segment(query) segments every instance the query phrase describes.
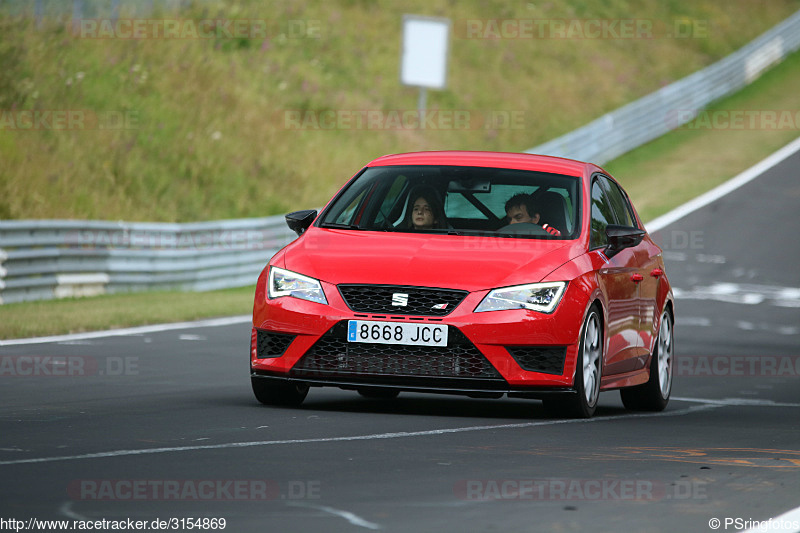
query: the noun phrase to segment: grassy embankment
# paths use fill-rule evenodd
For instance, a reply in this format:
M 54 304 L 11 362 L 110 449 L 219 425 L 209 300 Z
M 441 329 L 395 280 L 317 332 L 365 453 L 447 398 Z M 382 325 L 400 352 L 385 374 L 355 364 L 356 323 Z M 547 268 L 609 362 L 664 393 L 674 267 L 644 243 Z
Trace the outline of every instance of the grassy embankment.
M 363 17 L 385 17 L 388 13 L 347 3 L 285 8 L 284 17 L 321 21 L 319 39 L 272 39 L 259 43 L 77 41 L 56 28 L 34 33 L 24 21 L 5 19 L 1 22 L 19 41 L 0 40 L 0 54 L 30 76 L 0 86 L 14 88 L 23 108 L 118 110 L 136 111 L 138 127 L 114 132 L 80 131 L 0 132 L 1 187 L 0 216 L 182 220 L 273 214 L 298 206 L 320 204 L 361 163 L 385 152 L 446 148 L 521 150 L 568 130 L 729 53 L 796 7 L 797 2 L 774 3 L 749 13 L 744 2 L 720 13 L 712 2 L 699 2 L 680 15 L 652 2 L 650 18 L 661 20 L 686 17 L 711 21 L 707 39 L 653 39 L 646 42 L 553 40 L 545 41 L 458 39 L 453 40 L 449 90 L 429 95 L 429 108 L 521 111 L 526 118 L 524 129 L 362 131 L 358 130 L 288 131 L 273 117 L 282 110 L 369 109 L 414 109 L 416 91 L 396 86 L 399 24 L 387 24 L 380 33 Z M 732 176 L 798 135 L 796 129 L 727 131 L 689 125 L 605 166 L 625 184 L 646 220 Z M 252 304 L 252 287 L 204 294 L 157 293 L 107 296 L 90 299 L 6 305 L 0 308 L 0 338 L 6 338 L 246 313 Z M 739 94 L 715 105 L 713 110 L 775 110 L 799 108 L 800 60 L 797 54 Z M 585 2 L 566 14 L 551 7 L 550 18 L 612 16 L 595 2 Z M 470 5 L 460 6 L 455 21 L 478 17 Z M 498 11 L 505 17 L 544 17 L 534 9 L 529 12 Z M 236 19 L 253 15 L 252 3 L 242 1 Z M 751 20 L 745 34 L 733 20 L 739 15 Z M 441 15 L 445 10 L 421 6 L 414 12 Z M 368 38 L 384 45 L 367 46 Z

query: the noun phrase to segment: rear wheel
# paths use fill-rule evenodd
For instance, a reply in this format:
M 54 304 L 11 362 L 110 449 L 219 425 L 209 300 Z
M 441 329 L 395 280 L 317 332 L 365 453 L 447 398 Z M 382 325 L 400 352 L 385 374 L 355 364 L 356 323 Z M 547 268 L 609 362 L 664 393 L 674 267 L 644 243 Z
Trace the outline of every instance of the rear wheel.
M 261 403 L 267 405 L 298 406 L 303 402 L 307 395 L 310 387 L 305 383 L 287 382 L 283 382 L 267 379 L 262 379 L 251 376 L 251 383 L 254 394 L 257 400 Z
M 593 416 L 596 410 L 599 396 L 602 371 L 603 339 L 602 324 L 598 308 L 594 305 L 587 316 L 583 325 L 578 355 L 575 382 L 576 395 L 560 398 L 549 398 L 544 400 L 545 408 L 555 414 L 580 418 L 589 418 Z
M 668 403 L 671 392 L 673 369 L 674 348 L 673 331 L 673 319 L 668 309 L 662 313 L 657 341 L 651 360 L 650 377 L 647 383 L 638 386 L 620 390 L 621 398 L 625 407 L 631 410 L 660 411 L 664 409 Z

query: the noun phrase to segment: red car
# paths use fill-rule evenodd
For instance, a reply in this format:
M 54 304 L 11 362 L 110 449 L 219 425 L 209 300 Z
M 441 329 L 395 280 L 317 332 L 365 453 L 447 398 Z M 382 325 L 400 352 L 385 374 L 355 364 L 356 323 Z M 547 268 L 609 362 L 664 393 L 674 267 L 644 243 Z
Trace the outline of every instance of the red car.
M 393 398 L 401 391 L 451 393 L 480 397 L 516 397 L 541 399 L 548 411 L 585 418 L 594 415 L 600 391 L 619 389 L 627 409 L 663 410 L 668 402 L 672 385 L 674 303 L 660 248 L 650 239 L 623 188 L 600 167 L 588 163 L 531 154 L 445 151 L 389 155 L 374 160 L 355 175 L 319 214 L 310 210 L 287 214 L 287 223 L 300 237 L 274 255 L 259 277 L 255 294 L 251 348 L 251 383 L 256 398 L 264 404 L 298 405 L 313 386 L 335 386 L 375 398 Z

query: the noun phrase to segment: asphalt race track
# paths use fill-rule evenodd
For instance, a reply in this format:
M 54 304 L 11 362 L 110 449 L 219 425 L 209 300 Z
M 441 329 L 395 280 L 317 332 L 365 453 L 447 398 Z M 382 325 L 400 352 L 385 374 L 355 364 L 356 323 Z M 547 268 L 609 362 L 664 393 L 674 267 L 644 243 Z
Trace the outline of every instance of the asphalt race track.
M 225 521 L 225 531 L 257 531 L 572 532 L 690 532 L 743 530 L 797 508 L 800 503 L 800 221 L 800 151 L 743 187 L 657 232 L 677 294 L 676 371 L 672 402 L 662 414 L 626 412 L 616 392 L 603 393 L 597 418 L 586 421 L 551 419 L 537 401 L 476 399 L 404 393 L 394 401 L 369 400 L 339 389 L 313 389 L 301 408 L 271 408 L 259 405 L 250 391 L 248 368 L 249 323 L 47 343 L 0 346 L 0 513 L 0 529 L 27 528 L 33 519 L 84 520 L 137 520 L 189 530 L 198 518 L 205 531 Z

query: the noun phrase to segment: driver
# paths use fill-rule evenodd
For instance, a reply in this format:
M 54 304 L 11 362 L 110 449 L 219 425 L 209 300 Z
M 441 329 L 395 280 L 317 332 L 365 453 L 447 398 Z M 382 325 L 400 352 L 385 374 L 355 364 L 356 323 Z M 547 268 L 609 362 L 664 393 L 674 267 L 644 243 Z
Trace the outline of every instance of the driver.
M 540 214 L 533 203 L 533 197 L 529 194 L 519 193 L 509 198 L 505 205 L 505 210 L 510 224 L 525 223 L 529 223 L 538 224 L 540 220 Z M 545 223 L 541 225 L 543 229 L 552 235 L 556 236 L 560 236 L 561 232 L 557 229 Z
M 412 190 L 408 198 L 405 220 L 402 226 L 406 228 L 417 230 L 434 229 L 443 229 L 448 227 L 441 200 L 437 192 L 432 188 L 428 186 L 420 186 Z

